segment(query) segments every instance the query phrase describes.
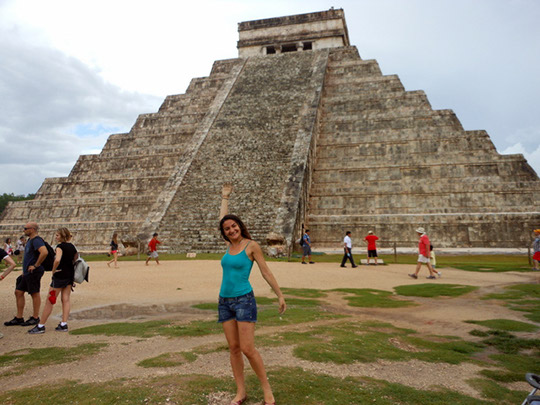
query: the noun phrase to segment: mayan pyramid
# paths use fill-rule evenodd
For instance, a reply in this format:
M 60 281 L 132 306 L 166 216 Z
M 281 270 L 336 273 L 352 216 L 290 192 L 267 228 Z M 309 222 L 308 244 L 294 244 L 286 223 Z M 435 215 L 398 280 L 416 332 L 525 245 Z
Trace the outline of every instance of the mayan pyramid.
M 167 96 L 157 113 L 140 115 L 129 133 L 111 135 L 99 155 L 81 155 L 67 178 L 47 178 L 32 201 L 10 203 L 0 222 L 0 235 L 18 236 L 23 224 L 29 220 L 40 222 L 42 235 L 51 239 L 55 229 L 63 225 L 74 231 L 78 249 L 89 251 L 105 251 L 114 231 L 127 246 L 145 245 L 152 232 L 158 231 L 166 252 L 210 252 L 224 250 L 217 229 L 222 183 L 232 182 L 235 189 L 230 201 L 230 210 L 244 218 L 254 237 L 272 254 L 289 254 L 304 225 L 310 228 L 315 248 L 337 248 L 346 229 L 361 235 L 372 229 L 384 240 L 384 246 L 415 246 L 417 226 L 425 226 L 438 247 L 483 247 L 502 248 L 527 246 L 531 227 L 540 225 L 540 214 L 534 192 L 540 189 L 540 179 L 521 155 L 498 155 L 486 131 L 465 131 L 452 110 L 432 110 L 424 91 L 406 91 L 397 75 L 382 75 L 376 60 L 362 60 L 355 46 L 350 46 L 343 9 L 239 23 L 239 58 L 216 61 L 208 77 L 194 78 L 184 94 Z

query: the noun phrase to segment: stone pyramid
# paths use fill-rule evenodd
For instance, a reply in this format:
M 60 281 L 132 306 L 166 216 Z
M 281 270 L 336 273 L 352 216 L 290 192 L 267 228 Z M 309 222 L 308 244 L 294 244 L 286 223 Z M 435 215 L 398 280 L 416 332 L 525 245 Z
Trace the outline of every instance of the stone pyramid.
M 315 248 L 338 248 L 345 230 L 352 230 L 358 237 L 373 229 L 381 238 L 384 246 L 415 246 L 415 227 L 424 226 L 437 247 L 526 247 L 531 228 L 540 224 L 540 215 L 533 191 L 540 189 L 539 177 L 521 155 L 498 155 L 486 131 L 465 131 L 452 110 L 433 110 L 423 91 L 406 91 L 396 75 L 383 76 L 375 60 L 362 60 L 355 46 L 350 46 L 344 12 L 339 9 L 320 12 L 239 23 L 239 58 L 215 62 L 209 76 L 192 80 L 185 94 L 168 96 L 156 113 L 140 115 L 129 133 L 111 135 L 100 155 L 81 155 L 67 178 L 46 178 L 34 200 L 11 203 L 1 217 L 0 236 L 19 236 L 22 225 L 30 219 L 39 222 L 42 235 L 51 240 L 55 229 L 64 225 L 75 233 L 75 242 L 81 251 L 105 251 L 115 230 L 126 247 L 144 248 L 152 232 L 159 232 L 165 252 L 212 252 L 224 250 L 217 228 L 222 183 L 232 182 L 235 190 L 230 201 L 230 211 L 241 216 L 256 239 L 273 255 L 289 254 L 305 226 L 310 228 Z

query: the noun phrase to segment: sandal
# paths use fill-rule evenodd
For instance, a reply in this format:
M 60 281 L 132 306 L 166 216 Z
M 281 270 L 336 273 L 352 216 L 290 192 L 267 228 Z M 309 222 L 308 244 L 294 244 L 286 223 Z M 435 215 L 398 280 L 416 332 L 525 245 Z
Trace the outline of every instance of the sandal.
M 247 400 L 247 396 L 245 397 L 244 398 L 237 401 L 231 402 L 230 405 L 241 405 Z

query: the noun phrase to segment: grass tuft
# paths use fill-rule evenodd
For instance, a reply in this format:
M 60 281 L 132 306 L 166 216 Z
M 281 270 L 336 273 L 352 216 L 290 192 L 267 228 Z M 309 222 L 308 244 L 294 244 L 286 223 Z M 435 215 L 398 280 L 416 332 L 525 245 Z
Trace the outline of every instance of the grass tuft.
M 487 327 L 491 329 L 506 331 L 515 332 L 532 332 L 536 331 L 540 328 L 535 325 L 518 321 L 505 319 L 492 319 L 481 321 L 470 320 L 464 321 L 467 323 L 479 325 Z
M 428 297 L 432 298 L 444 296 L 447 297 L 455 297 L 463 295 L 478 289 L 478 287 L 464 285 L 450 284 L 434 284 L 430 283 L 428 284 L 418 284 L 398 286 L 394 288 L 397 294 L 405 296 Z

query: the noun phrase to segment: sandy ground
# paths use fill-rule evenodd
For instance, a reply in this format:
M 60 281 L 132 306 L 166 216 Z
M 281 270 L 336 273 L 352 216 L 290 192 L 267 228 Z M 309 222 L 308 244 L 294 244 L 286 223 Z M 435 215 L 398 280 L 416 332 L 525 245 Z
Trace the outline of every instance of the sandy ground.
M 406 276 L 415 269 L 412 265 L 363 266 L 343 269 L 334 263 L 311 264 L 271 262 L 270 266 L 281 287 L 326 289 L 341 288 L 370 288 L 391 291 L 395 286 L 430 282 L 473 285 L 480 287 L 480 291 L 467 298 L 414 299 L 422 305 L 412 308 L 380 309 L 348 308 L 338 294 L 329 294 L 327 304 L 349 312 L 357 319 L 376 319 L 422 332 L 466 337 L 472 326 L 462 320 L 503 318 L 527 321 L 520 313 L 509 310 L 495 301 L 478 301 L 474 295 L 496 291 L 514 283 L 540 283 L 540 273 L 487 273 L 442 269 L 443 278 L 435 280 L 426 280 L 427 269 L 423 268 L 417 281 Z M 77 286 L 72 296 L 72 316 L 68 326 L 74 328 L 111 321 L 142 320 L 164 317 L 186 320 L 197 319 L 215 319 L 215 314 L 202 313 L 189 307 L 192 303 L 216 301 L 221 279 L 220 261 L 194 261 L 162 261 L 159 266 L 152 262 L 146 267 L 143 262 L 119 262 L 119 269 L 108 268 L 104 262 L 91 262 L 90 282 Z M 205 344 L 224 344 L 224 336 L 217 335 L 198 338 L 170 339 L 159 337 L 144 339 L 125 337 L 77 336 L 54 331 L 61 309 L 58 303 L 47 325 L 47 333 L 35 336 L 26 334 L 29 328 L 4 326 L 3 321 L 11 319 L 15 315 L 14 284 L 18 273 L 13 273 L 0 283 L 0 331 L 4 336 L 0 343 L 0 353 L 4 354 L 18 349 L 54 346 L 72 346 L 88 342 L 106 342 L 110 345 L 99 354 L 87 359 L 83 368 L 69 365 L 49 366 L 46 374 L 39 368 L 31 369 L 22 380 L 20 376 L 2 378 L 1 391 L 69 378 L 87 382 L 175 373 L 206 373 L 214 375 L 230 374 L 227 354 L 222 352 L 209 355 L 188 365 L 163 369 L 138 368 L 137 361 L 164 353 L 186 350 Z M 454 366 L 426 364 L 421 362 L 361 364 L 331 367 L 297 360 L 291 354 L 291 347 L 263 348 L 262 353 L 267 362 L 267 367 L 292 365 L 335 375 L 364 375 L 423 388 L 433 385 L 433 376 L 441 375 L 436 381 L 449 381 L 448 387 L 475 396 L 475 391 L 464 382 L 475 375 L 480 368 L 471 364 Z M 251 281 L 257 296 L 274 296 L 254 264 Z M 51 278 L 48 272 L 42 281 L 42 293 L 43 299 Z M 31 300 L 27 299 L 25 318 L 31 315 Z M 258 325 L 258 334 L 274 330 Z M 297 325 L 300 330 L 308 325 Z M 520 387 L 527 391 L 527 384 Z M 444 375 L 455 377 L 444 379 Z

